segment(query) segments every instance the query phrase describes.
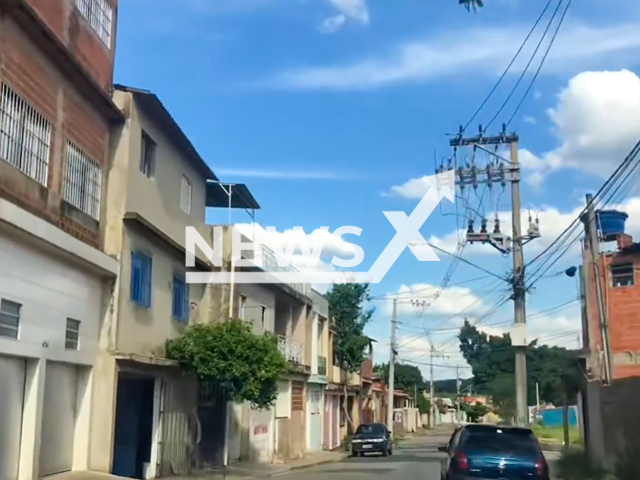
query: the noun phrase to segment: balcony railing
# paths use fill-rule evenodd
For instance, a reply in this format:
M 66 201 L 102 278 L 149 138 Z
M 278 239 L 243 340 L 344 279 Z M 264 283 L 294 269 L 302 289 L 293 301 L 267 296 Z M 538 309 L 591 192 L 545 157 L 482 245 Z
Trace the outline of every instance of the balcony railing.
M 290 265 L 281 265 L 279 264 L 277 255 L 269 248 L 261 244 L 262 266 L 263 270 L 269 272 L 280 272 L 290 274 L 294 274 L 297 280 L 293 282 L 285 282 L 285 284 L 300 293 L 306 296 L 309 296 L 311 289 L 310 285 L 306 280 L 304 274 L 294 267 Z
M 293 340 L 281 335 L 278 335 L 278 347 L 280 351 L 289 362 L 300 365 L 303 365 L 304 349 L 302 343 Z
M 327 374 L 327 358 L 322 356 L 318 356 L 318 375 L 321 376 L 326 376 Z

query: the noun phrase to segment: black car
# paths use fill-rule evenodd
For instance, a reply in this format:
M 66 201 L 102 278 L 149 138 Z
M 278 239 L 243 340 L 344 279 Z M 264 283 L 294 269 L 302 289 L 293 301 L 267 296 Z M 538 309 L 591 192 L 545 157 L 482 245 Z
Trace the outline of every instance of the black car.
M 384 424 L 378 423 L 372 424 L 361 424 L 357 429 L 352 441 L 351 451 L 353 456 L 364 456 L 365 453 L 371 452 L 380 453 L 385 456 L 393 454 L 393 449 L 391 435 Z
M 439 451 L 445 452 L 447 455 L 442 464 L 441 473 L 441 480 L 549 480 L 549 469 L 536 437 L 529 428 L 507 427 L 492 425 L 470 424 L 458 428 L 454 433 L 446 446 L 439 447 Z

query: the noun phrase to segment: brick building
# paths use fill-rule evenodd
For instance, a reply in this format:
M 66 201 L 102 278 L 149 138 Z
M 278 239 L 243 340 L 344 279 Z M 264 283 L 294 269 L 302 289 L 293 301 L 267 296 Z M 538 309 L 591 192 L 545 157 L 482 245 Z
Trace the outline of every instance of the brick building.
M 110 157 L 110 131 L 124 120 L 111 98 L 117 10 L 117 0 L 0 0 L 0 386 L 0 479 L 28 479 L 68 470 L 87 469 L 89 458 L 89 430 L 93 369 L 102 319 L 108 307 L 109 291 L 118 271 L 117 261 L 103 253 L 105 175 Z
M 640 393 L 640 280 L 636 274 L 640 269 L 640 243 L 634 243 L 631 237 L 621 232 L 614 235 L 608 235 L 597 228 L 598 245 L 594 245 L 597 269 L 591 259 L 586 239 L 581 272 L 581 293 L 583 300 L 583 355 L 587 383 L 580 402 L 582 410 L 587 450 L 594 459 L 609 466 L 613 465 L 617 457 L 631 447 L 640 448 L 640 414 L 637 408 L 637 398 Z M 600 283 L 602 308 L 605 322 L 601 322 L 596 283 Z M 608 355 L 603 340 L 602 332 L 606 327 L 609 343 Z M 605 358 L 610 358 L 611 378 L 607 379 Z M 585 227 L 588 233 L 589 225 L 585 221 Z

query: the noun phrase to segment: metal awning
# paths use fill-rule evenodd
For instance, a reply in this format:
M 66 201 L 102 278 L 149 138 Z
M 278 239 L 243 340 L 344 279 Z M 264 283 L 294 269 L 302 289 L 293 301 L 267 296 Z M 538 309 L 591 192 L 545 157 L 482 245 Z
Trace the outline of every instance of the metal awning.
M 251 193 L 245 184 L 231 183 L 216 181 L 208 181 L 206 188 L 206 206 L 211 207 L 234 208 L 250 210 L 259 210 L 260 206 Z

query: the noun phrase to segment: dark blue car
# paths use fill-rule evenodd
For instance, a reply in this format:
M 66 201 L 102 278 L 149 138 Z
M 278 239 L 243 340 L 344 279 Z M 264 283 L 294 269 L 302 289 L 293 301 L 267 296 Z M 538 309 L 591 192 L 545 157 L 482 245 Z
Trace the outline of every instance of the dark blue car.
M 497 426 L 493 425 L 470 424 L 458 428 L 454 433 L 446 446 L 439 447 L 439 450 L 447 454 L 443 462 L 441 470 L 441 480 L 549 480 L 549 471 L 548 466 L 537 440 L 531 430 L 527 428 Z

